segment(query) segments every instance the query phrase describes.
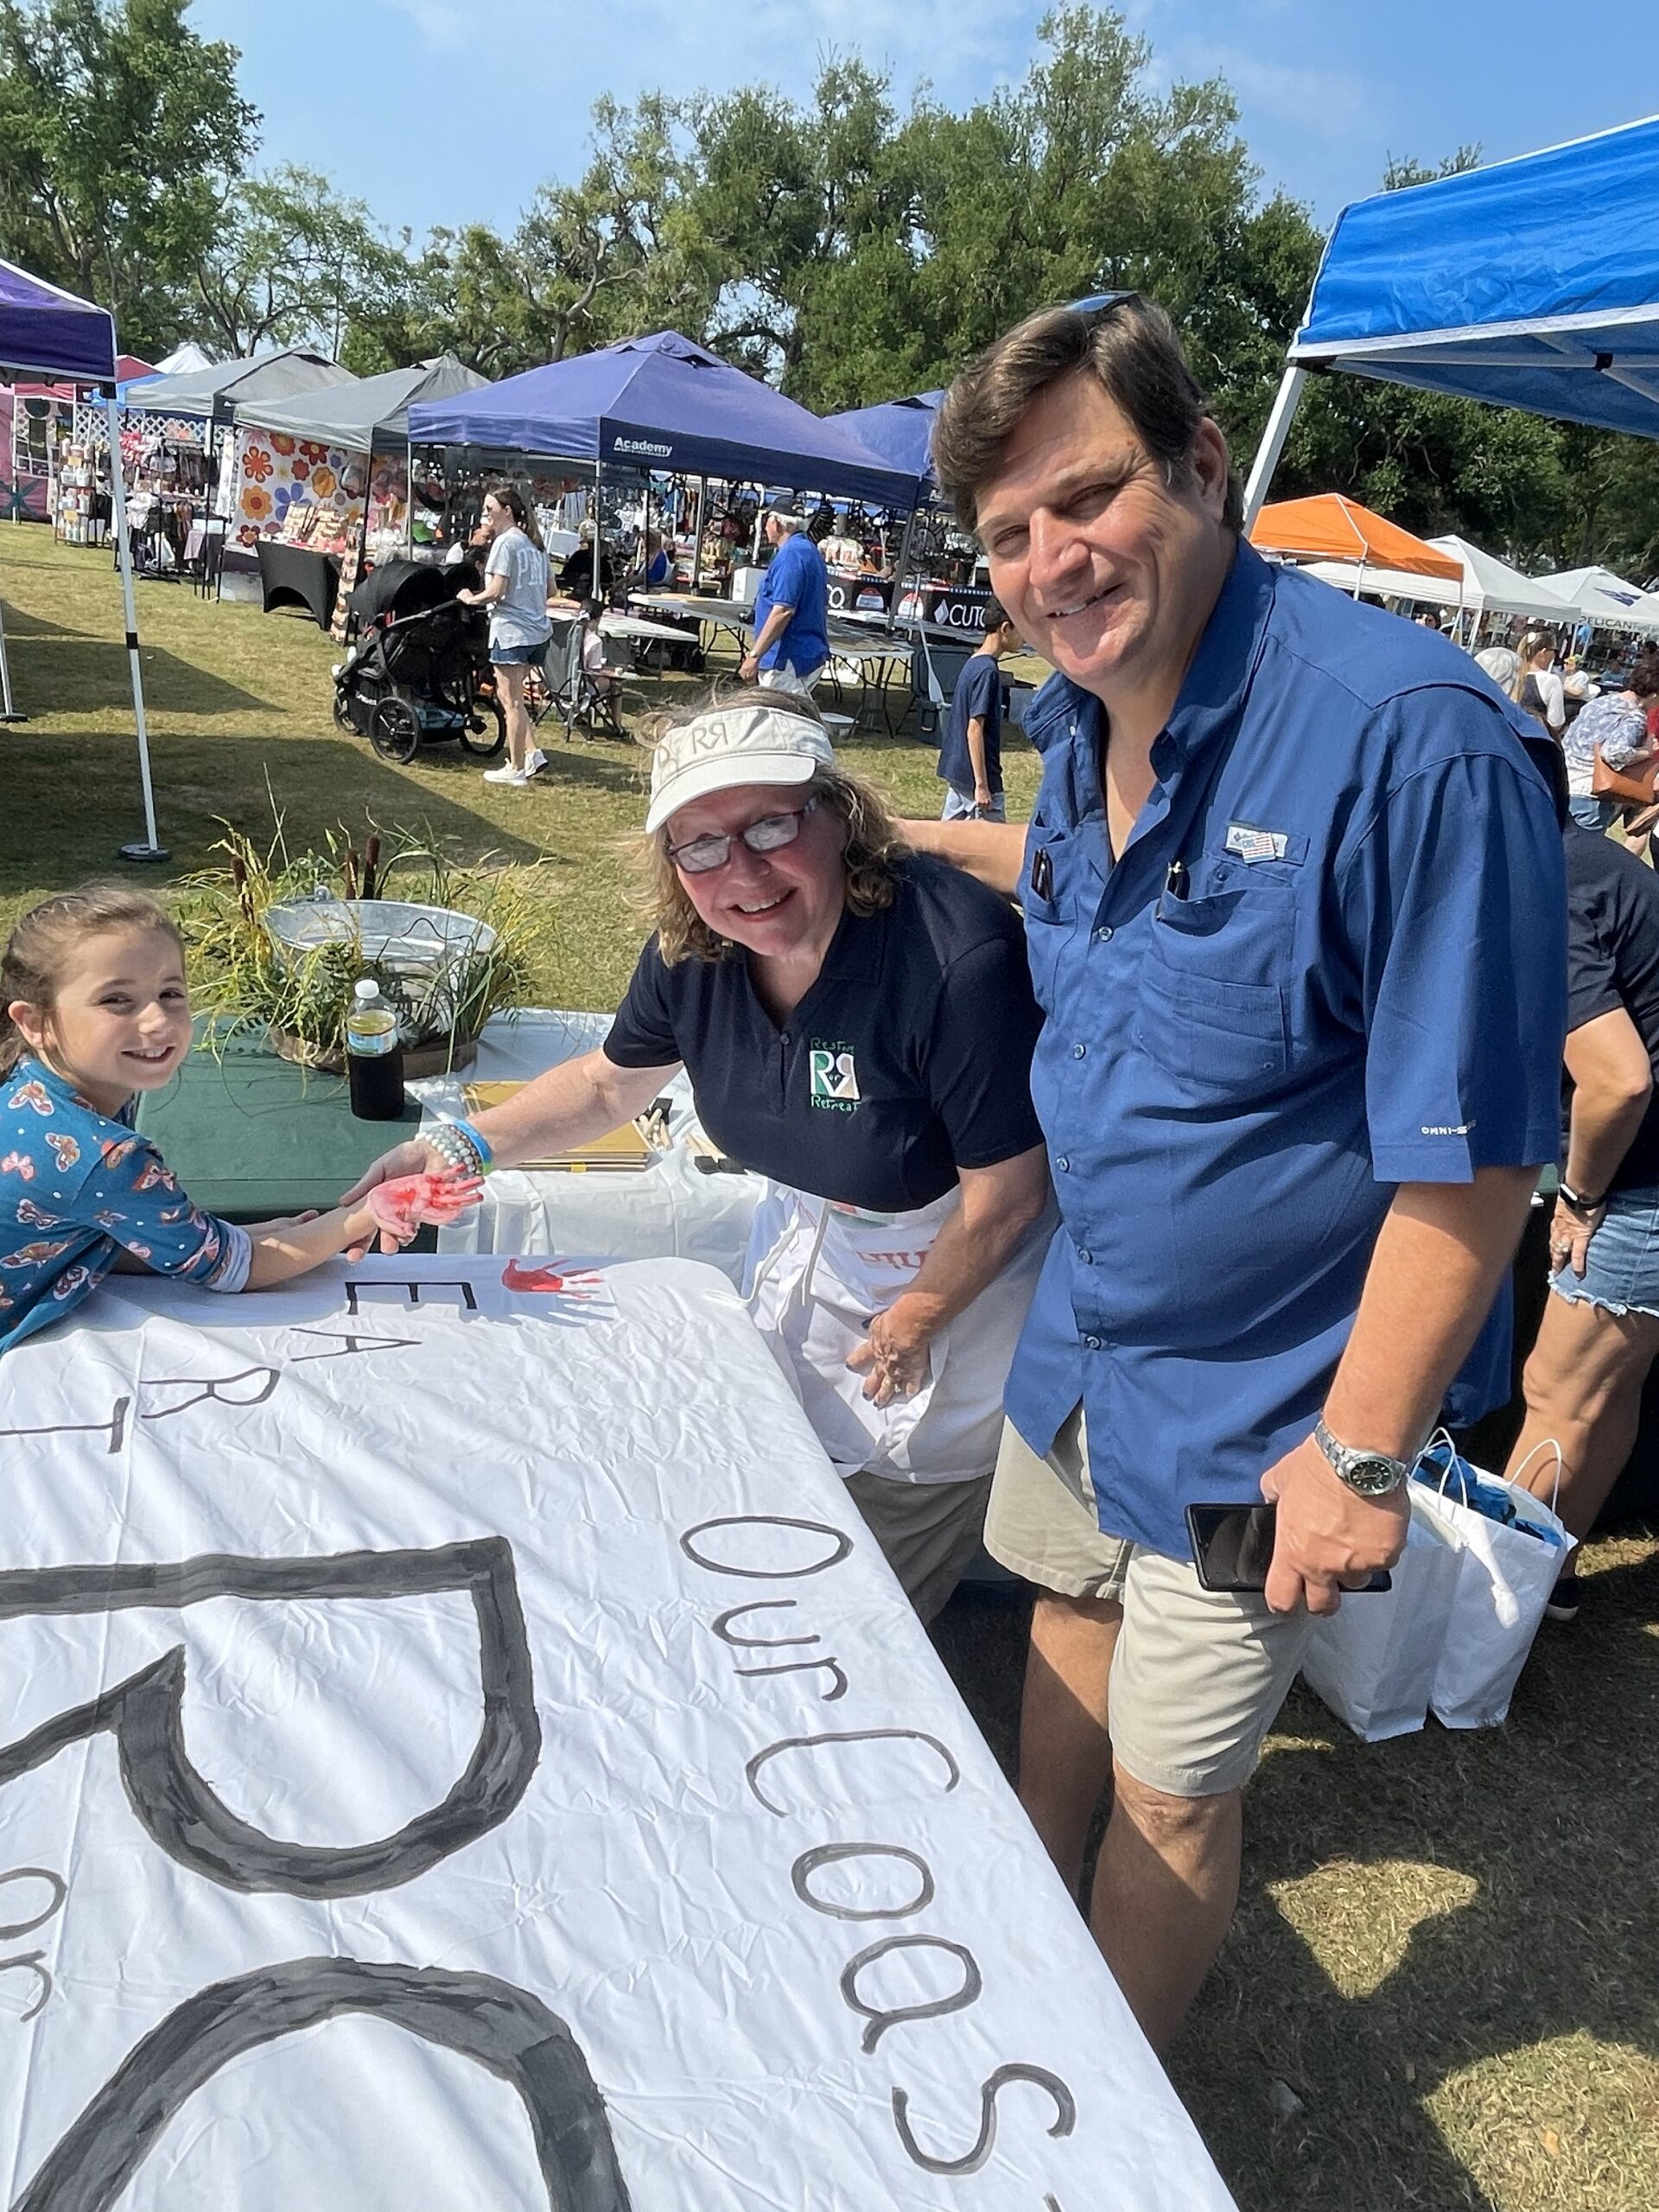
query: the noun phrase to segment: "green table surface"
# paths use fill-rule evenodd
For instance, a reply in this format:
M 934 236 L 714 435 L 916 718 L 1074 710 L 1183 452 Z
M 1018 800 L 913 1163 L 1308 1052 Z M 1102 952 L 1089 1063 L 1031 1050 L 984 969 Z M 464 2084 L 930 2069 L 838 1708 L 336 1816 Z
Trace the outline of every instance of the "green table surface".
M 198 1042 L 174 1079 L 161 1090 L 141 1096 L 137 1127 L 152 1141 L 197 1205 L 232 1221 L 246 1222 L 331 1206 L 375 1158 L 418 1126 L 422 1112 L 414 1100 L 407 1101 L 401 1122 L 360 1121 L 352 1115 L 346 1078 L 300 1067 L 271 1053 L 258 1032 L 226 1030 L 198 1022 Z

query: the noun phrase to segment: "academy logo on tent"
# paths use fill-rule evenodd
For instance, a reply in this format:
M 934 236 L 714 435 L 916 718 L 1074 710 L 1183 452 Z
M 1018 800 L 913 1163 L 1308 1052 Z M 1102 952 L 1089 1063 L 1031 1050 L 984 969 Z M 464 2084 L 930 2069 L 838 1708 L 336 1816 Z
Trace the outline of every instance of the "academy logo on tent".
M 815 1108 L 847 1112 L 855 1111 L 861 1098 L 853 1050 L 842 1041 L 814 1042 L 809 1056 L 810 1099 Z

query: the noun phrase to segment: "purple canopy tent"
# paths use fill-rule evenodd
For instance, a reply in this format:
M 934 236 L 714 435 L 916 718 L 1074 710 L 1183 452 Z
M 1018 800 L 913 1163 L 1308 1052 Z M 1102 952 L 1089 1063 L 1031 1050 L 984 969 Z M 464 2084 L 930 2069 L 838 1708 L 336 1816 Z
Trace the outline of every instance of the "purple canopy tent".
M 111 455 L 120 452 L 116 392 L 117 356 L 113 319 L 109 312 L 0 260 L 0 368 L 29 376 L 99 385 L 109 413 Z M 145 839 L 123 847 L 122 857 L 135 861 L 162 861 L 168 856 L 157 840 L 122 473 L 118 464 L 111 468 L 113 519 L 123 588 L 126 632 L 145 822 Z M 14 710 L 3 626 L 0 622 L 0 702 L 7 721 L 23 719 Z

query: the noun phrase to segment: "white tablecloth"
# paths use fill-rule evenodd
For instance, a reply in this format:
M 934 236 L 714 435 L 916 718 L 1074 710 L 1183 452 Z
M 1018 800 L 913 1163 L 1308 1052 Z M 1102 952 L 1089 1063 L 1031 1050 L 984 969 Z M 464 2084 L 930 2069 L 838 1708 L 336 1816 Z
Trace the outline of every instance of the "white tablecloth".
M 482 1205 L 463 1222 L 439 1232 L 439 1249 L 445 1252 L 557 1253 L 566 1257 L 683 1258 L 704 1261 L 739 1281 L 751 1220 L 764 1187 L 757 1176 L 702 1173 L 684 1141 L 697 1126 L 689 1082 L 682 1072 L 662 1088 L 670 1101 L 674 1147 L 637 1173 L 499 1171 L 488 1176 Z M 413 1082 L 407 1087 L 431 1118 L 465 1116 L 464 1086 L 472 1082 L 525 1080 L 600 1045 L 611 1025 L 608 1014 L 528 1009 L 491 1019 L 480 1038 L 477 1062 L 461 1074 Z

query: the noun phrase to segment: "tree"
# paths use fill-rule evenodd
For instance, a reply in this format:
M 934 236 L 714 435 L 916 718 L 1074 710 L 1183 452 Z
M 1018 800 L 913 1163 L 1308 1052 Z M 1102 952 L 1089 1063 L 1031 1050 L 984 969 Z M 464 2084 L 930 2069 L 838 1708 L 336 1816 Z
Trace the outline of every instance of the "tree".
M 670 324 L 700 336 L 718 289 L 710 253 L 690 214 L 690 146 L 680 105 L 650 93 L 631 108 L 604 97 L 594 105 L 589 160 L 577 183 L 543 185 L 508 238 L 481 224 L 434 232 L 421 255 L 406 257 L 397 283 L 380 306 L 359 309 L 353 319 L 354 344 L 406 359 L 446 348 L 491 377 L 505 376 L 641 330 Z
M 354 320 L 371 315 L 382 300 L 398 292 L 408 267 L 405 257 L 373 224 L 365 202 L 337 195 L 326 177 L 303 168 L 283 165 L 265 176 L 248 178 L 235 186 L 224 204 L 218 235 L 194 272 L 202 340 L 225 356 L 241 358 L 270 346 L 308 341 L 338 359 Z
M 943 382 L 1002 328 L 1039 307 L 1103 290 L 1140 287 L 1160 297 L 1182 321 L 1225 421 L 1266 410 L 1259 386 L 1281 358 L 1317 258 L 1319 240 L 1304 211 L 1283 197 L 1259 204 L 1257 175 L 1236 128 L 1236 108 L 1221 80 L 1155 89 L 1150 48 L 1114 12 L 1073 5 L 1049 15 L 1039 27 L 1040 50 L 1022 81 L 956 115 L 923 94 L 899 115 L 888 81 L 858 61 L 827 57 L 805 107 L 768 88 L 752 87 L 696 107 L 695 213 L 728 274 L 713 327 L 715 343 L 816 408 L 845 407 Z
M 808 108 L 768 87 L 751 87 L 696 105 L 692 114 L 698 170 L 690 215 L 725 277 L 712 327 L 713 341 L 743 366 L 775 376 L 791 395 L 818 405 L 852 404 L 861 378 L 846 374 L 846 359 L 868 348 L 873 333 L 884 342 L 902 316 L 883 312 L 895 285 L 904 296 L 913 270 L 917 181 L 910 158 L 914 149 L 899 130 L 887 79 L 859 61 L 830 55 L 823 61 Z M 905 347 L 878 346 L 902 373 Z
M 226 192 L 251 150 L 258 116 L 237 92 L 235 48 L 197 37 L 185 22 L 188 0 L 0 0 L 0 252 L 113 310 L 122 341 L 130 348 L 163 352 L 189 330 L 189 277 L 212 245 Z

